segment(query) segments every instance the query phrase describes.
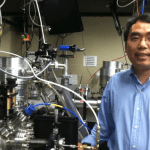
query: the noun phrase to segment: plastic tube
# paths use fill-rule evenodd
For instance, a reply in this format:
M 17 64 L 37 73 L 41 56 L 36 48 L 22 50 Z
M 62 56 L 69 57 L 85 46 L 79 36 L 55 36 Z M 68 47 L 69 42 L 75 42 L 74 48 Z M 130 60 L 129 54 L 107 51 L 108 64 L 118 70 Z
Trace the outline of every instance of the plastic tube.
M 36 4 L 39 16 L 41 27 L 42 34 L 43 38 L 43 43 L 46 44 L 45 39 L 43 28 L 43 26 L 40 12 L 37 0 L 33 0 L 37 3 Z
M 143 0 L 142 13 L 143 14 L 144 14 L 145 4 L 145 0 Z
M 35 25 L 40 27 L 40 25 L 39 25 L 34 22 L 36 14 L 36 10 L 35 5 L 33 2 L 35 12 L 34 21 L 31 16 L 30 11 L 31 3 L 34 1 L 31 0 L 29 4 L 29 16 L 33 24 L 35 24 Z
M 3 6 L 6 1 L 7 0 L 4 0 L 2 4 L 1 3 L 0 8 Z
M 67 105 L 67 108 L 74 112 L 78 117 L 79 118 L 84 122 L 81 116 L 74 103 L 72 99 L 72 95 L 68 90 L 62 89 L 62 91 L 65 101 Z M 80 121 L 78 122 L 79 134 L 81 138 L 82 139 L 88 135 L 89 135 L 89 133 L 86 127 L 85 129 Z M 69 87 L 69 81 L 70 80 L 66 79 L 64 81 L 63 79 L 63 84 L 65 87 Z M 81 128 L 82 125 L 83 128 Z M 80 141 L 80 138 L 79 139 Z
M 0 52 L 8 54 L 21 58 L 24 58 L 16 54 L 9 52 L 5 51 L 1 51 L 0 49 Z
M 99 121 L 97 116 L 94 110 L 88 102 L 82 97 L 77 93 L 70 89 L 66 87 L 56 83 L 42 79 L 37 76 L 34 72 L 34 71 L 29 63 L 27 59 L 25 59 L 25 60 L 31 69 L 35 77 L 39 80 L 48 84 L 52 84 L 58 86 L 71 92 L 76 95 L 84 101 L 89 107 L 93 113 L 95 117 L 98 127 L 99 125 Z
M 84 123 L 83 122 L 76 114 L 67 108 L 64 107 L 62 108 L 70 112 L 71 113 L 76 117 L 78 117 L 78 120 L 90 131 L 92 130 Z
M 38 103 L 40 104 L 36 104 L 33 106 L 34 108 L 41 105 L 51 105 L 51 103 Z
M 94 116 L 96 120 L 97 126 L 99 126 L 99 121 L 97 116 L 94 110 L 88 102 L 81 96 L 79 94 L 68 88 L 59 84 L 49 81 L 39 78 L 34 72 L 33 68 L 32 68 L 27 59 L 24 59 L 29 66 L 35 77 L 41 81 L 48 84 L 52 84 L 65 89 L 71 92 L 76 95 L 87 104 L 93 113 Z M 2 51 L 0 49 L 0 53 L 1 52 L 9 54 L 16 56 L 20 58 L 22 58 L 22 57 L 16 54 L 8 52 Z
M 131 2 L 126 5 L 122 6 L 120 6 L 118 2 L 120 0 L 117 0 L 117 6 L 119 7 L 123 7 L 121 8 L 126 7 L 135 2 L 136 0 L 131 1 Z
M 67 108 L 59 105 L 48 103 L 40 103 L 33 106 L 33 108 L 34 108 L 41 105 L 51 105 L 59 107 L 64 109 L 68 111 L 74 115 L 76 117 L 78 117 L 76 114 Z M 91 130 L 79 117 L 78 119 L 87 129 L 91 131 Z M 30 104 L 30 106 L 31 106 L 31 105 Z

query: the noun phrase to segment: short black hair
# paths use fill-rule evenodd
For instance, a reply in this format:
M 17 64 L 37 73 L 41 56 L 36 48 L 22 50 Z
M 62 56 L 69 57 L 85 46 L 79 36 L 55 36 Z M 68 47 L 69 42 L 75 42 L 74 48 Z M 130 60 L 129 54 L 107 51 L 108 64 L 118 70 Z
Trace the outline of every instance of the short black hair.
M 133 17 L 128 20 L 126 24 L 126 27 L 124 33 L 124 41 L 126 42 L 128 39 L 129 29 L 130 31 L 131 26 L 137 22 L 138 21 L 140 21 L 150 23 L 150 14 L 146 13 L 145 14 L 141 14 L 138 16 Z

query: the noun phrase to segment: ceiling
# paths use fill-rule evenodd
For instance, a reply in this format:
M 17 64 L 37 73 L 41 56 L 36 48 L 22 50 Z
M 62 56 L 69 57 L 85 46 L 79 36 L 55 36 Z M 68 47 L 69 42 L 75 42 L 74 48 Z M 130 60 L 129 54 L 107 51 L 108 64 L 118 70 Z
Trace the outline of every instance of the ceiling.
M 116 0 L 78 0 L 79 8 L 82 15 L 89 16 L 87 15 L 92 16 L 90 15 L 99 16 L 110 16 L 112 15 L 109 7 L 109 3 L 112 2 L 116 2 Z M 119 16 L 131 16 L 131 15 L 133 11 L 133 4 L 132 4 L 127 7 L 123 8 L 115 7 L 117 8 L 116 11 Z M 123 5 L 127 4 L 127 2 L 128 1 L 130 0 L 128 0 L 123 0 L 125 1 L 126 1 L 126 2 L 122 3 Z
M 77 0 L 78 2 L 80 12 L 82 16 L 111 16 L 111 12 L 108 4 L 111 2 L 115 3 L 117 1 L 115 0 Z M 6 1 L 3 7 L 2 8 L 2 15 L 10 16 L 17 15 L 21 15 L 23 14 L 23 10 L 22 12 L 21 8 L 23 6 L 24 2 L 27 3 L 31 0 L 6 0 Z M 118 15 L 119 16 L 131 16 L 133 11 L 133 4 L 130 5 L 124 8 L 120 8 L 118 6 L 116 11 Z M 119 0 L 120 5 L 125 5 L 133 0 Z M 0 0 L 0 5 L 1 3 L 5 0 Z M 56 1 L 58 0 L 54 0 L 52 1 Z M 28 7 L 27 8 L 28 10 Z

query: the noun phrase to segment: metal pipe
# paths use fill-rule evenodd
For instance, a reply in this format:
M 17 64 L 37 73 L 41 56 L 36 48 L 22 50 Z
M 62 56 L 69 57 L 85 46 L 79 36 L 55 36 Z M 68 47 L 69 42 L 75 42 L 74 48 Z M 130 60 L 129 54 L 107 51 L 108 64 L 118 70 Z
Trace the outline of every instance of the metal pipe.
M 66 67 L 64 69 L 63 74 L 64 78 L 66 76 L 68 76 L 68 70 L 69 66 L 68 68 L 69 64 L 69 59 L 68 58 L 64 58 L 64 63 Z M 67 51 L 66 50 L 65 55 L 67 55 Z
M 47 145 L 48 143 L 48 141 L 43 139 L 31 139 L 28 141 L 30 146 L 29 145 L 30 148 L 37 147 L 42 147 Z
M 87 98 L 88 103 L 94 108 L 100 107 L 98 106 L 101 104 L 101 100 L 94 100 L 90 99 L 92 100 L 88 99 Z M 81 100 L 77 100 L 75 99 L 73 100 L 76 107 L 81 107 L 82 109 L 83 105 L 83 101 Z M 88 105 L 87 108 L 89 108 Z
M 50 64 L 50 66 L 55 66 L 57 69 L 57 65 L 58 67 L 62 67 L 66 68 L 66 65 L 64 64 L 56 64 L 52 63 L 54 64 Z

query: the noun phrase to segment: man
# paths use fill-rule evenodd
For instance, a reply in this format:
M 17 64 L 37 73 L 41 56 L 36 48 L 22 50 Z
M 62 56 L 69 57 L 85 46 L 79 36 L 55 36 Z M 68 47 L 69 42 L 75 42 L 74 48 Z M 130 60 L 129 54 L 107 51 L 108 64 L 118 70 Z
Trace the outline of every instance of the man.
M 125 50 L 132 64 L 131 68 L 125 71 L 120 72 L 114 75 L 110 80 L 107 85 L 103 94 L 102 100 L 100 108 L 98 115 L 99 121 L 101 128 L 100 140 L 103 141 L 109 140 L 107 144 L 110 150 L 150 150 L 150 14 L 143 14 L 136 17 L 132 18 L 127 22 L 126 27 L 124 34 L 125 46 Z M 97 145 L 95 139 L 96 131 L 96 125 L 95 125 L 90 135 L 86 137 L 82 140 L 82 143 L 89 143 L 93 146 Z

